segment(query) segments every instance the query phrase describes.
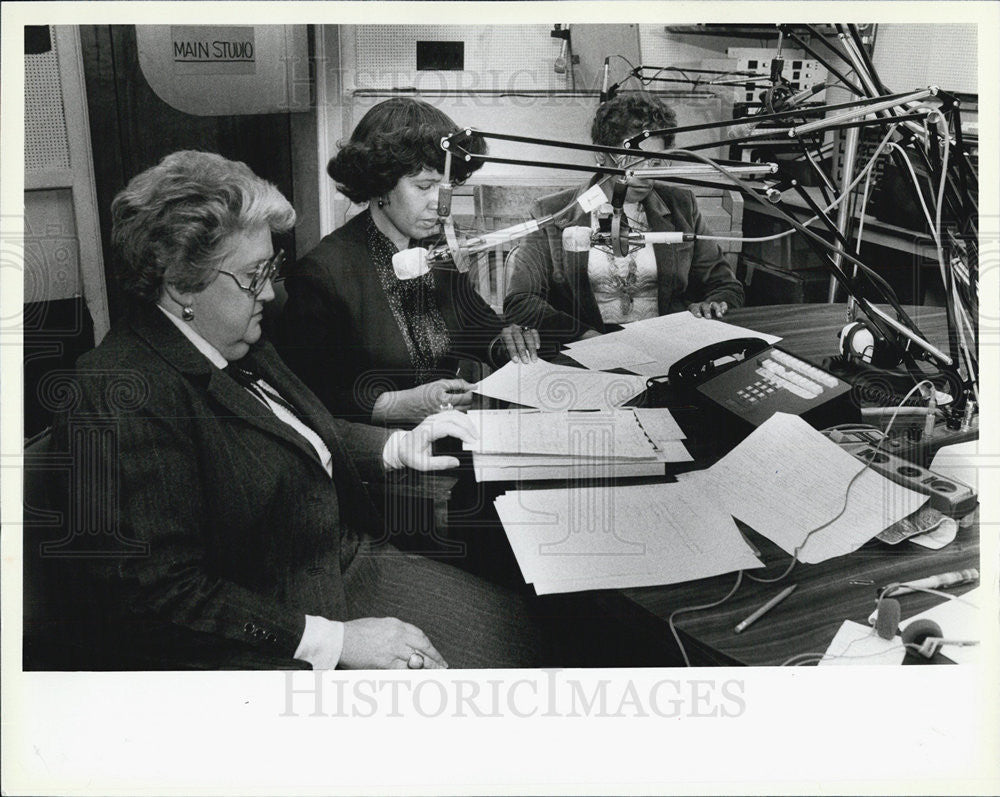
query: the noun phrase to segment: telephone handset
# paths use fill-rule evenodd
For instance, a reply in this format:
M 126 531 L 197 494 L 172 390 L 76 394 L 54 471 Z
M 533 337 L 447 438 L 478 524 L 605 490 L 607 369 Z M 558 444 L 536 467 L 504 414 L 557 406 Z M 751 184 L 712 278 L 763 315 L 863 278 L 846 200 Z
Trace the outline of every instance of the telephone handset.
M 769 347 L 768 343 L 760 338 L 746 337 L 732 339 L 711 344 L 682 358 L 669 369 L 667 377 L 670 384 L 677 388 L 692 388 L 714 376 L 733 361 L 742 361 L 763 351 Z M 721 364 L 717 361 L 724 359 L 731 361 Z
M 736 421 L 745 430 L 760 425 L 777 411 L 799 415 L 818 428 L 840 423 L 858 421 L 858 410 L 850 401 L 850 385 L 827 371 L 759 338 L 747 337 L 711 344 L 682 358 L 669 369 L 667 377 L 655 377 L 647 381 L 647 398 L 652 406 L 689 401 L 722 412 L 725 419 Z

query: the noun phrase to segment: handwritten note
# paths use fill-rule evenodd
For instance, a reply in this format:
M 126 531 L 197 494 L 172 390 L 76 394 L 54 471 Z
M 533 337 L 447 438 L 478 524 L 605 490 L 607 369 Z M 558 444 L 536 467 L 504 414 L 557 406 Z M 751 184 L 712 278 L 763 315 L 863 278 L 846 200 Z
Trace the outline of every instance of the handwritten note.
M 817 663 L 821 666 L 866 665 L 900 665 L 905 657 L 906 650 L 899 635 L 888 641 L 880 637 L 873 628 L 846 619 L 841 626 L 828 648 L 823 658 Z
M 796 416 L 778 412 L 711 468 L 688 476 L 684 482 L 702 482 L 715 491 L 728 511 L 791 554 L 802 545 L 797 557 L 805 563 L 815 563 L 852 552 L 887 527 L 915 511 L 927 501 L 927 497 L 896 484 L 873 471 Z
M 682 483 L 620 487 L 591 487 L 575 489 L 512 491 L 497 498 L 496 507 L 526 581 L 533 584 L 538 594 L 676 583 L 743 569 L 762 566 L 740 534 L 731 517 L 697 489 Z

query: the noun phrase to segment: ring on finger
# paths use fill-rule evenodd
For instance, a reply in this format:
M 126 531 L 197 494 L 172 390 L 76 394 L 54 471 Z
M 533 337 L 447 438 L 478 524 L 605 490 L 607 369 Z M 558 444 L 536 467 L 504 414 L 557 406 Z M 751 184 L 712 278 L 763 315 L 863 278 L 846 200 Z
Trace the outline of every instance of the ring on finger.
M 407 667 L 410 669 L 423 669 L 425 662 L 424 656 L 415 650 L 409 657 L 407 661 Z

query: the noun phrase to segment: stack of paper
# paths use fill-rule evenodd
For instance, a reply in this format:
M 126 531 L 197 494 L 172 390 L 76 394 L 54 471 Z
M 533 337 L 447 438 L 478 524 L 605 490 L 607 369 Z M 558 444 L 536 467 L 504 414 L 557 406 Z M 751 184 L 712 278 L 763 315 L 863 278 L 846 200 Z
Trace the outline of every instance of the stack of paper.
M 568 344 L 566 354 L 589 368 L 611 368 L 620 367 L 641 375 L 650 376 L 666 374 L 671 366 L 684 357 L 706 346 L 723 341 L 746 337 L 758 337 L 773 345 L 780 337 L 756 332 L 742 327 L 716 320 L 697 317 L 686 311 L 644 320 L 625 325 L 622 330 L 597 337 L 593 337 Z
M 537 594 L 672 584 L 762 566 L 742 537 L 729 514 L 687 482 L 627 487 L 593 487 L 570 489 L 512 491 L 498 497 L 494 502 L 526 582 L 533 584 Z
M 928 497 L 896 484 L 872 470 L 793 414 L 776 413 L 710 469 L 677 476 L 718 497 L 721 507 L 790 553 L 797 551 L 800 562 L 816 563 L 854 551 L 880 532 L 920 508 Z
M 469 417 L 477 427 L 478 439 L 472 443 L 465 443 L 464 448 L 473 452 L 474 471 L 478 481 L 621 478 L 664 474 L 663 462 L 682 462 L 692 460 L 682 441 L 684 434 L 667 410 L 623 410 L 605 411 L 541 412 L 534 410 L 469 411 Z
M 526 406 L 551 411 L 609 409 L 620 406 L 645 390 L 645 379 L 631 374 L 615 374 L 598 371 L 591 371 L 574 367 L 553 365 L 543 360 L 527 364 L 508 363 L 476 385 L 474 393 Z

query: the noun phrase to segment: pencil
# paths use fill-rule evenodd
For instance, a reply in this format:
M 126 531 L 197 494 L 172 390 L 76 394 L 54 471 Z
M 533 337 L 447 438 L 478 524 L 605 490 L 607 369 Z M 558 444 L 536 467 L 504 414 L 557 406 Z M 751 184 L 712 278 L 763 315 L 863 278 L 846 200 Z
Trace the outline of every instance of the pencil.
M 742 621 L 735 626 L 734 633 L 740 633 L 775 606 L 791 594 L 795 589 L 797 585 L 793 584 L 788 587 L 772 598 Z

